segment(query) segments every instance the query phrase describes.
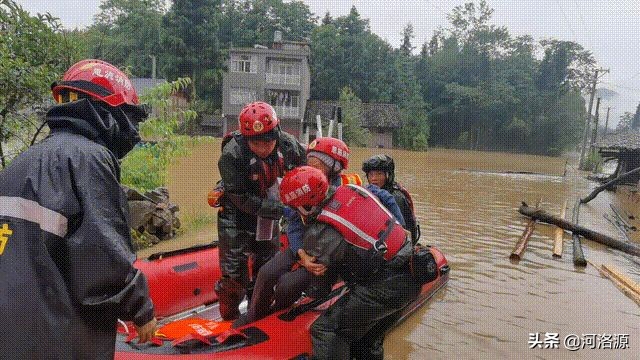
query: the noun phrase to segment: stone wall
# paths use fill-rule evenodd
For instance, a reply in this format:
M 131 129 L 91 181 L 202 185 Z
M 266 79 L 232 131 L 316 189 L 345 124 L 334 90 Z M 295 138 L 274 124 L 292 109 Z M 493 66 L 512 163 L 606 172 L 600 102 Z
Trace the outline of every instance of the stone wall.
M 132 230 L 135 246 L 137 249 L 152 245 L 164 240 L 174 238 L 178 229 L 182 226 L 178 217 L 179 207 L 175 204 L 170 202 L 168 190 L 164 187 L 160 187 L 154 190 L 146 192 L 143 194 L 133 189 L 129 188 L 123 186 L 126 194 L 130 210 L 130 226 Z

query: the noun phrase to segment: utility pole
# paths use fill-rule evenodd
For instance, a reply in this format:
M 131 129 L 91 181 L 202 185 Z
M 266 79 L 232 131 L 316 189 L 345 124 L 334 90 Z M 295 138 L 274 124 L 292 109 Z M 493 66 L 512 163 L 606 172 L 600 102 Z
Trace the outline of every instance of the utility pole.
M 599 110 L 601 99 L 602 98 L 598 97 L 597 100 L 595 115 L 593 133 L 592 131 L 592 136 L 590 144 L 590 150 L 593 151 L 593 149 L 597 140 L 598 131 L 599 119 Z
M 590 153 L 592 161 L 595 161 L 596 157 L 595 156 L 596 152 L 595 145 L 597 138 L 598 129 L 599 123 L 599 110 L 601 99 L 599 96 L 597 100 L 593 131 L 590 146 Z M 593 166 L 592 171 L 594 174 L 598 172 L 599 163 L 593 163 L 592 166 Z
M 608 107 L 607 110 L 606 120 L 605 124 L 605 128 L 603 136 L 606 136 L 608 132 L 608 123 L 610 111 L 611 107 Z
M 583 136 L 582 147 L 580 156 L 579 167 L 580 169 L 584 169 L 584 165 L 585 153 L 587 146 L 589 130 L 590 130 L 591 116 L 592 109 L 599 75 L 599 73 L 605 74 L 609 72 L 609 69 L 600 68 L 595 70 L 591 91 L 589 103 L 588 112 L 586 116 L 585 125 Z
M 156 56 L 154 55 L 148 55 L 151 57 L 152 61 L 152 79 L 156 79 Z

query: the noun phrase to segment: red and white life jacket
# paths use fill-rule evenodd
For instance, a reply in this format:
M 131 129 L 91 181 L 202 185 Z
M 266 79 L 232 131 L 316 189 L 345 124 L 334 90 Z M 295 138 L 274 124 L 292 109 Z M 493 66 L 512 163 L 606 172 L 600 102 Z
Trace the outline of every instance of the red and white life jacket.
M 390 260 L 395 256 L 405 243 L 407 239 L 407 234 L 401 225 L 397 222 L 393 216 L 380 202 L 377 197 L 363 187 L 351 184 L 347 184 L 337 188 L 335 193 L 331 200 L 321 211 L 317 218 L 320 221 L 332 225 L 345 239 L 349 244 L 365 250 L 374 249 L 382 254 L 385 260 Z

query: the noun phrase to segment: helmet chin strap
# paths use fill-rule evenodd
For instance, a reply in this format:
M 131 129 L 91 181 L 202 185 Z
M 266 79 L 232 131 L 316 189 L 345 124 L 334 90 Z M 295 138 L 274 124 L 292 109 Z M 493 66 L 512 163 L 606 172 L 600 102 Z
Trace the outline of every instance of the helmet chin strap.
M 333 159 L 333 163 L 330 169 L 328 178 L 330 178 L 330 179 L 336 176 L 341 170 L 339 166 L 339 162 L 335 159 Z

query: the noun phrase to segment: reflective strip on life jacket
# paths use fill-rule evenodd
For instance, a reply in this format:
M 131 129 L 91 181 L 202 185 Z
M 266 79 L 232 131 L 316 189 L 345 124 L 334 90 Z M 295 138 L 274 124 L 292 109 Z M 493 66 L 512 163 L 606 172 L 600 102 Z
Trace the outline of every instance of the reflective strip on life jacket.
M 320 216 L 325 216 L 334 220 L 338 222 L 372 245 L 374 245 L 377 241 L 376 239 L 370 236 L 361 230 L 356 226 L 352 223 L 340 216 L 334 213 L 325 210 L 321 210 Z M 363 247 L 356 243 L 352 243 L 352 245 L 365 249 L 370 249 L 367 247 Z
M 338 187 L 332 199 L 321 211 L 317 218 L 320 221 L 332 225 L 344 238 L 350 245 L 366 250 L 374 249 L 382 254 L 385 260 L 391 260 L 406 242 L 407 237 L 405 231 L 388 210 L 382 205 L 377 197 L 364 188 L 354 185 L 346 185 Z
M 24 220 L 38 224 L 41 230 L 52 234 L 62 238 L 67 234 L 68 228 L 68 219 L 61 214 L 41 206 L 38 202 L 18 197 L 14 197 L 0 196 L 0 216 L 5 216 Z

